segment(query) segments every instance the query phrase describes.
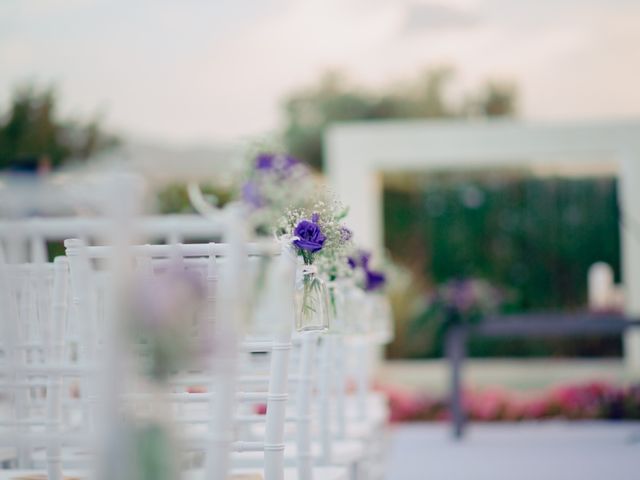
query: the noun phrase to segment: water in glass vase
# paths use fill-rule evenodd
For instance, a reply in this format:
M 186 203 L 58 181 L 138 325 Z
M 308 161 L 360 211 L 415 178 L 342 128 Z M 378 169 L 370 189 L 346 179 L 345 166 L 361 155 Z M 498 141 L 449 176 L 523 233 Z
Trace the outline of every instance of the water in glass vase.
M 315 266 L 305 265 L 302 271 L 301 277 L 297 283 L 296 302 L 296 329 L 299 331 L 314 331 L 323 332 L 329 330 L 329 297 L 326 285 L 322 279 L 318 276 Z

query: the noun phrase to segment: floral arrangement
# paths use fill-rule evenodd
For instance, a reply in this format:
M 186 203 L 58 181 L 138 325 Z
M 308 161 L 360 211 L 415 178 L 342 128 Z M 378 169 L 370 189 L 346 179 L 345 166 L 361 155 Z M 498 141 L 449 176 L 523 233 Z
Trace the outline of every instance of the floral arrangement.
M 321 277 L 332 279 L 341 274 L 339 266 L 345 264 L 346 253 L 350 245 L 352 233 L 342 222 L 348 211 L 340 203 L 324 192 L 318 192 L 316 199 L 310 206 L 290 209 L 281 219 L 277 232 L 280 237 L 291 242 L 304 265 L 298 288 L 298 304 L 296 326 L 297 330 L 328 330 L 335 312 L 335 300 Z
M 249 209 L 251 218 L 259 234 L 270 235 L 275 234 L 281 238 L 289 238 L 306 265 L 315 265 L 327 279 L 332 279 L 350 274 L 344 265 L 347 253 L 350 248 L 353 234 L 343 221 L 349 211 L 329 193 L 314 177 L 310 169 L 289 154 L 263 152 L 256 155 L 252 162 L 250 170 L 240 189 L 240 198 Z
M 387 278 L 384 272 L 375 270 L 371 267 L 371 252 L 361 249 L 354 252 L 347 258 L 347 262 L 356 277 L 356 282 L 364 291 L 369 292 L 377 291 L 381 290 L 385 287 Z
M 350 248 L 352 233 L 343 222 L 348 211 L 318 182 L 309 169 L 292 156 L 286 154 L 262 152 L 254 157 L 250 170 L 239 192 L 241 200 L 250 212 L 250 219 L 258 235 L 274 235 L 283 241 L 290 242 L 305 266 L 299 283 L 297 329 L 326 330 L 330 322 L 332 298 L 324 282 L 349 274 L 346 265 L 346 253 Z M 258 304 L 262 289 L 261 285 L 266 269 L 266 264 L 262 264 L 257 275 L 254 304 Z
M 483 317 L 497 312 L 507 300 L 509 296 L 507 291 L 494 285 L 485 280 L 474 278 L 464 278 L 451 280 L 438 287 L 435 291 L 427 300 L 427 307 L 422 315 L 416 320 L 416 326 L 424 325 L 430 321 L 435 320 L 442 326 L 446 328 L 453 325 L 462 324 L 477 324 Z
M 298 254 L 303 260 L 305 265 L 322 264 L 323 269 L 328 269 L 332 266 L 337 266 L 340 260 L 345 259 L 352 237 L 352 232 L 342 223 L 347 213 L 347 209 L 339 202 L 325 193 L 318 192 L 317 199 L 309 206 L 289 209 L 280 220 L 279 224 L 278 233 L 281 237 L 290 238 Z
M 160 383 L 165 382 L 170 374 L 190 365 L 210 349 L 206 344 L 208 339 L 206 332 L 202 332 L 197 338 L 193 338 L 191 330 L 184 327 L 192 324 L 205 299 L 204 286 L 200 277 L 178 266 L 170 268 L 161 275 L 145 279 L 134 292 L 131 311 L 132 317 L 131 325 L 132 339 L 143 349 L 145 362 L 142 373 L 150 379 Z
M 525 395 L 495 388 L 480 390 L 468 390 L 463 393 L 463 407 L 468 418 L 477 421 L 517 421 L 551 419 L 583 420 L 592 419 L 640 419 L 640 385 L 618 386 L 605 382 L 595 381 L 581 384 L 560 385 L 541 392 Z M 388 395 L 391 411 L 391 421 L 448 420 L 450 415 L 446 398 L 440 398 L 416 393 L 404 388 L 385 386 L 377 386 Z
M 256 155 L 252 161 L 246 178 L 240 187 L 239 196 L 250 212 L 250 218 L 258 235 L 272 235 L 283 213 L 292 208 L 301 207 L 309 203 L 309 192 L 314 190 L 316 182 L 309 168 L 290 155 L 278 153 L 263 152 Z

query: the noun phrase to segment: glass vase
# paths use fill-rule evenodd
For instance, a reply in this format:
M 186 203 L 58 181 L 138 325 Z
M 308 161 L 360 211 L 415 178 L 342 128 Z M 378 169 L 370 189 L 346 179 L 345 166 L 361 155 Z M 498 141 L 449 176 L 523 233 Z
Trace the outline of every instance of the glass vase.
M 301 332 L 308 331 L 324 332 L 329 329 L 330 319 L 330 304 L 328 291 L 325 283 L 318 275 L 315 266 L 305 265 L 302 270 L 297 286 L 296 301 L 296 330 Z
M 368 306 L 364 292 L 353 284 L 345 292 L 345 322 L 346 334 L 351 337 L 356 337 L 361 336 L 368 330 Z

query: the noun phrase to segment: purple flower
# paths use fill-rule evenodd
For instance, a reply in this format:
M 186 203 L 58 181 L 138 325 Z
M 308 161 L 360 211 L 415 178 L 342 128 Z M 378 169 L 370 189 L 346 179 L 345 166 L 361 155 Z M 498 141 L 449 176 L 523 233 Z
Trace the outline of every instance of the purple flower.
M 386 277 L 384 273 L 370 270 L 365 270 L 366 275 L 366 279 L 365 290 L 368 291 L 373 291 L 383 287 L 386 282 Z
M 313 253 L 320 251 L 323 247 L 326 240 L 326 236 L 322 232 L 320 227 L 317 222 L 317 215 L 313 214 L 316 221 L 301 220 L 295 228 L 294 233 L 298 238 L 292 243 L 297 247 L 303 250 Z
M 477 300 L 474 294 L 474 290 L 472 281 L 468 279 L 458 279 L 451 282 L 452 293 L 452 306 L 460 312 L 464 313 L 471 309 Z
M 176 265 L 171 265 L 164 274 L 148 279 L 141 278 L 139 287 L 135 292 L 135 309 L 142 326 L 155 328 L 166 327 L 180 320 L 179 313 L 184 311 L 188 303 L 198 302 L 204 299 L 206 290 L 201 278 L 195 272 L 185 270 Z
M 352 238 L 353 234 L 353 233 L 350 229 L 345 226 L 341 226 L 340 229 L 340 235 L 342 242 L 347 242 Z
M 369 270 L 369 262 L 371 257 L 371 253 L 367 252 L 361 251 L 360 261 L 362 266 L 365 270 Z
M 359 250 L 356 255 L 347 259 L 349 265 L 352 269 L 361 268 L 364 274 L 364 287 L 365 291 L 373 291 L 383 287 L 386 282 L 386 277 L 384 273 L 372 270 L 369 265 L 372 253 L 364 250 Z
M 293 167 L 299 164 L 299 161 L 290 155 L 267 153 L 260 153 L 256 159 L 256 169 L 264 171 L 274 171 L 286 175 L 290 173 Z
M 260 192 L 258 185 L 253 181 L 247 181 L 242 187 L 242 197 L 243 201 L 255 208 L 259 208 L 264 206 L 264 200 Z
M 371 253 L 367 251 L 363 250 L 359 250 L 355 256 L 348 258 L 348 262 L 351 268 L 354 269 L 357 267 L 361 267 L 366 270 L 368 270 Z

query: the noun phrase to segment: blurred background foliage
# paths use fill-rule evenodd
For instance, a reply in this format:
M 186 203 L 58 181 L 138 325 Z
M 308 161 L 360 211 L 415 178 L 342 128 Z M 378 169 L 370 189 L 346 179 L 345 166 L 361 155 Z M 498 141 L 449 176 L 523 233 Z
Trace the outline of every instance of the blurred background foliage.
M 325 73 L 316 84 L 299 90 L 288 97 L 284 105 L 285 125 L 283 135 L 283 141 L 287 151 L 321 171 L 323 164 L 322 139 L 326 127 L 335 122 L 360 120 L 473 117 L 494 117 L 515 115 L 516 111 L 516 87 L 508 82 L 490 80 L 473 92 L 453 94 L 452 90 L 455 72 L 451 67 L 442 66 L 424 69 L 417 77 L 399 82 L 382 90 L 372 91 L 351 85 L 343 73 L 334 71 Z
M 45 164 L 53 168 L 72 160 L 83 161 L 115 146 L 119 143 L 116 137 L 104 132 L 97 117 L 87 121 L 60 118 L 58 111 L 58 98 L 53 87 L 37 88 L 29 83 L 16 89 L 9 105 L 0 111 L 0 170 L 32 170 L 39 165 Z
M 179 183 L 174 183 L 165 187 L 158 196 L 156 207 L 159 214 L 195 214 L 196 212 L 190 202 L 186 186 Z M 235 192 L 232 189 L 210 184 L 206 184 L 200 186 L 202 192 L 207 202 L 212 205 L 217 206 L 223 206 L 231 200 Z
M 593 262 L 604 261 L 612 266 L 619 282 L 620 246 L 616 180 L 611 177 L 568 178 L 531 176 L 529 172 L 500 170 L 495 172 L 465 173 L 441 172 L 427 175 L 418 173 L 386 175 L 384 199 L 385 242 L 394 259 L 408 268 L 421 283 L 414 297 L 412 310 L 401 312 L 396 344 L 389 351 L 394 356 L 438 357 L 442 354 L 442 333 L 435 325 L 423 325 L 418 336 L 411 328 L 425 313 L 420 292 L 427 291 L 451 279 L 478 277 L 507 288 L 515 294 L 502 311 L 508 312 L 585 310 L 587 273 Z M 477 356 L 567 356 L 620 355 L 621 347 L 619 337 L 593 337 L 573 340 L 479 339 L 470 342 L 470 354 Z
M 452 90 L 455 74 L 454 68 L 446 66 L 426 68 L 414 78 L 401 81 L 382 90 L 369 90 L 349 83 L 347 75 L 338 71 L 329 71 L 322 75 L 317 83 L 294 92 L 285 99 L 283 106 L 284 121 L 280 134 L 266 143 L 291 154 L 321 172 L 323 165 L 322 140 L 326 127 L 334 122 L 347 121 L 404 118 L 419 118 L 494 117 L 515 115 L 517 91 L 513 84 L 505 81 L 489 80 L 473 92 L 454 94 Z M 188 204 L 180 203 L 180 199 L 186 200 L 187 196 L 184 186 L 173 185 L 160 195 L 161 213 L 188 212 Z M 260 139 L 250 147 L 254 150 L 266 140 Z M 222 197 L 226 192 L 219 192 Z

